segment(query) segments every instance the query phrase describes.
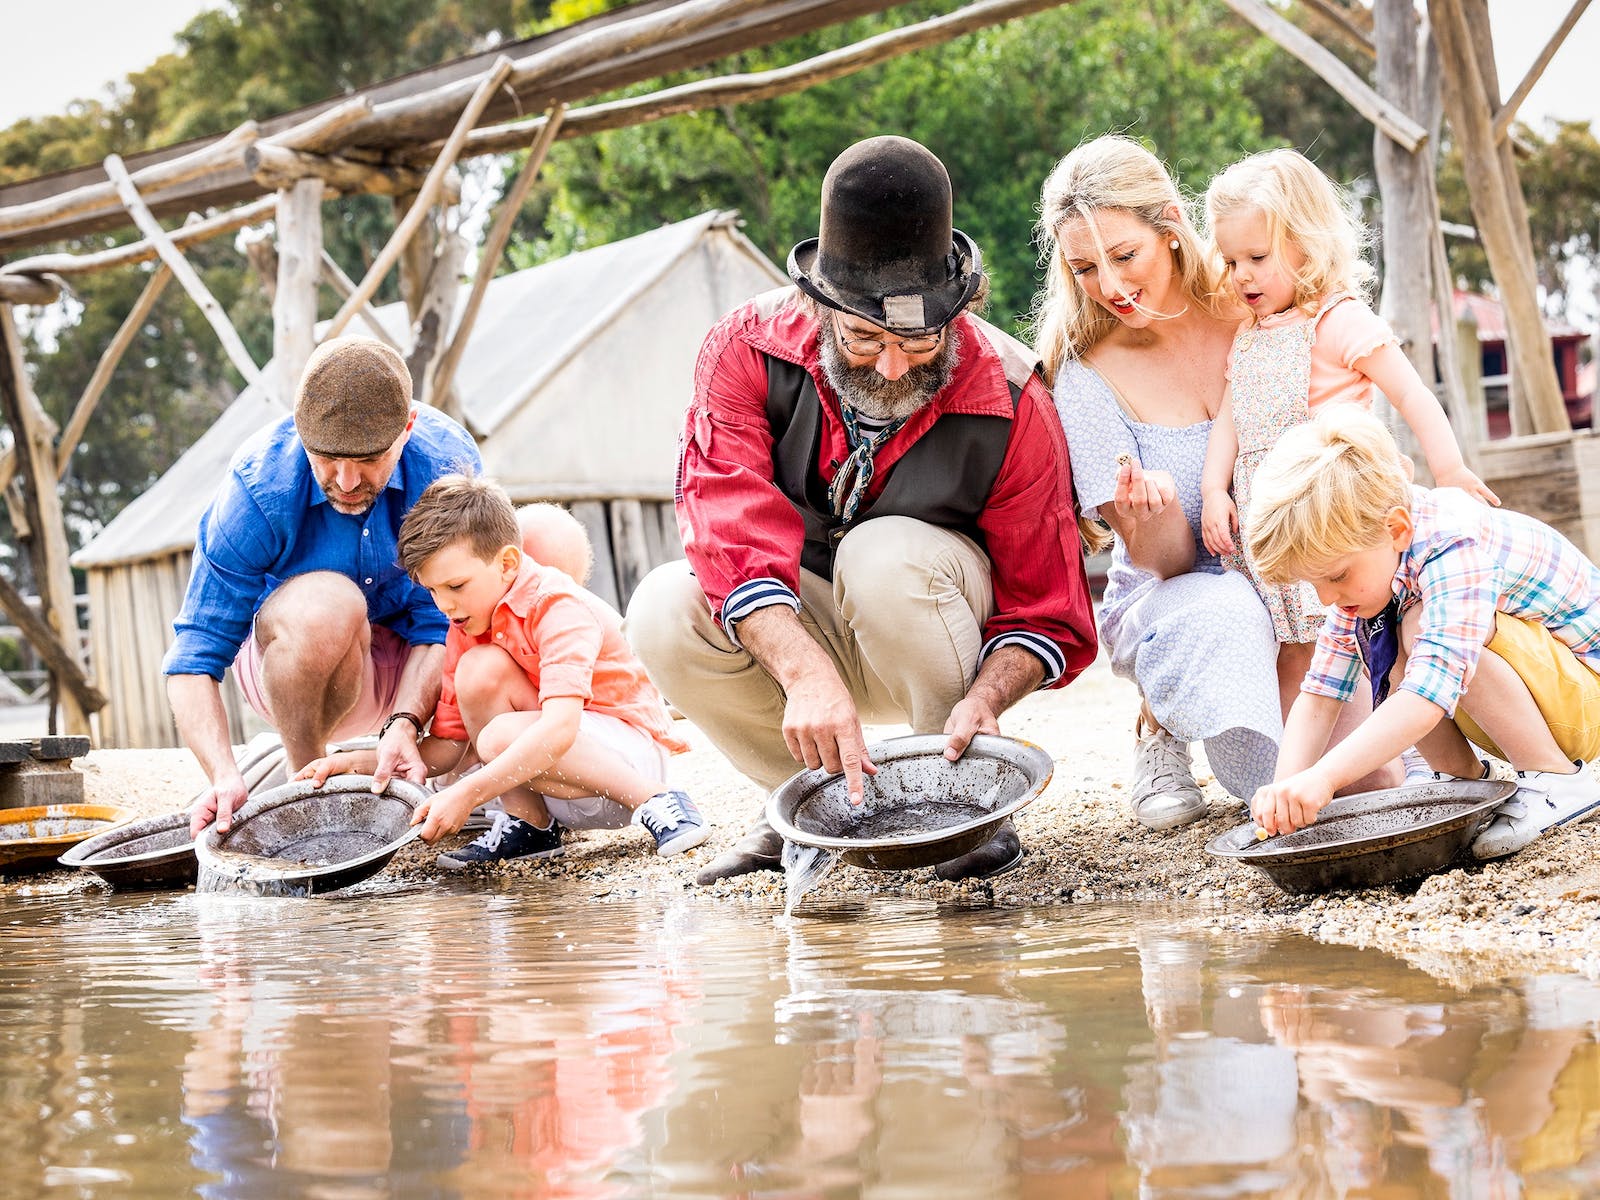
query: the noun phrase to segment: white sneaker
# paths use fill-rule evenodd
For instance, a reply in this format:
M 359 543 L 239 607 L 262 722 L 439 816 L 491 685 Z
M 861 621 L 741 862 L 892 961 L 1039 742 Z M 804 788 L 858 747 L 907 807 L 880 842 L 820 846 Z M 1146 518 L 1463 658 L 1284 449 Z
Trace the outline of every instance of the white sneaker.
M 1205 815 L 1208 807 L 1193 777 L 1189 746 L 1160 728 L 1153 728 L 1139 737 L 1136 749 L 1131 807 L 1133 814 L 1142 825 L 1154 830 L 1166 830 L 1190 823 Z
M 1404 770 L 1404 778 L 1401 786 L 1410 786 L 1431 783 L 1439 778 L 1419 751 L 1412 747 L 1402 752 L 1400 757 Z
M 1515 794 L 1496 809 L 1491 821 L 1472 843 L 1473 854 L 1480 859 L 1493 859 L 1516 853 L 1543 832 L 1557 825 L 1586 820 L 1600 812 L 1600 782 L 1582 761 L 1577 761 L 1577 771 L 1568 774 L 1530 771 L 1517 773 L 1519 786 Z

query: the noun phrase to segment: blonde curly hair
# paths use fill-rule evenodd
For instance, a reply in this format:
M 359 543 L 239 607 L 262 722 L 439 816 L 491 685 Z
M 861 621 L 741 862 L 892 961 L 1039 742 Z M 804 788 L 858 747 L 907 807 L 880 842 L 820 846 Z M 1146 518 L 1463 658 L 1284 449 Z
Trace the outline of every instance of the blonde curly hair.
M 1307 578 L 1341 557 L 1377 546 L 1387 537 L 1385 518 L 1395 508 L 1411 508 L 1411 486 L 1394 438 L 1382 422 L 1355 404 L 1328 404 L 1315 418 L 1284 433 L 1256 469 L 1246 527 L 1246 549 L 1263 581 L 1277 585 Z

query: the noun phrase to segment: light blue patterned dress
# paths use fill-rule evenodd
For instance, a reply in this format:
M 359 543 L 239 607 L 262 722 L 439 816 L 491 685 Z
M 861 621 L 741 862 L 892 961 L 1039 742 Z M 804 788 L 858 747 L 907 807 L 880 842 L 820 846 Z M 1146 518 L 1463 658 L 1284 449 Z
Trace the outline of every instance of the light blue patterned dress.
M 1089 366 L 1069 361 L 1058 373 L 1053 396 L 1068 442 L 1074 486 L 1081 512 L 1091 517 L 1115 496 L 1119 454 L 1128 453 L 1145 469 L 1169 472 L 1196 542 L 1196 561 L 1192 572 L 1164 581 L 1129 564 L 1122 540 L 1115 541 L 1100 617 L 1100 634 L 1115 674 L 1135 681 L 1160 725 L 1182 741 L 1204 741 L 1208 761 L 1219 782 L 1234 796 L 1249 801 L 1256 788 L 1272 781 L 1282 726 L 1276 678 L 1277 645 L 1266 608 L 1244 575 L 1226 571 L 1200 540 L 1200 482 L 1211 421 L 1179 428 L 1138 422 L 1126 413 L 1103 378 Z

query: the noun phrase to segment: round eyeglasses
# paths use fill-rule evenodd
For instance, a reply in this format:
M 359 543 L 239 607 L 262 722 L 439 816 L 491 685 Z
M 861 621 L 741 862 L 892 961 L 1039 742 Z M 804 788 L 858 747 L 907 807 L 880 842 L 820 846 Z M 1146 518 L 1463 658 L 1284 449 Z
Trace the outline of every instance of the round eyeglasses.
M 876 358 L 890 347 L 897 347 L 909 357 L 928 353 L 938 348 L 942 343 L 944 335 L 943 329 L 936 334 L 905 338 L 891 338 L 882 336 L 868 337 L 852 337 L 835 321 L 835 329 L 841 345 L 849 354 L 864 358 Z

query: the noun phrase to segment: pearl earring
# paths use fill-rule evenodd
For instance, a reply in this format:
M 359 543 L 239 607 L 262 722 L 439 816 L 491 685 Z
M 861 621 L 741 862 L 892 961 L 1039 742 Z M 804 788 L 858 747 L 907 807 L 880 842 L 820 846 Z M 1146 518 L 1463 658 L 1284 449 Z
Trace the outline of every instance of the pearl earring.
M 1175 238 L 1168 243 L 1170 248 L 1175 251 L 1179 249 L 1179 241 Z

